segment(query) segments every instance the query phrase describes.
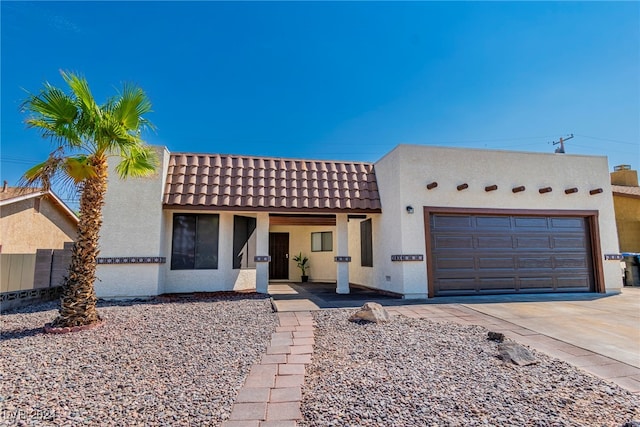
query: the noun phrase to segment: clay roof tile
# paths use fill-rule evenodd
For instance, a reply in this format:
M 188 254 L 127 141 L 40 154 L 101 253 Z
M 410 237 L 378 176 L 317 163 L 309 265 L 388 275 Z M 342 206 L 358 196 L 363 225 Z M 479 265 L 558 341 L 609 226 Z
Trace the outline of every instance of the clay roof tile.
M 170 156 L 163 204 L 174 206 L 207 206 L 213 208 L 236 207 L 245 209 L 254 208 L 268 208 L 334 210 L 380 211 L 381 207 L 373 164 L 354 162 L 340 162 L 269 158 L 246 156 L 210 155 L 183 153 L 177 153 Z

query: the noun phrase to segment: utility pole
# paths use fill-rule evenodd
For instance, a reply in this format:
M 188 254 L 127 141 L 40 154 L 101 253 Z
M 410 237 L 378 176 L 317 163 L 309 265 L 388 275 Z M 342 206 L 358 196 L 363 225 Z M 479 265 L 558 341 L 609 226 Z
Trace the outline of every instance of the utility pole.
M 575 136 L 572 134 L 568 135 L 570 136 L 564 137 L 560 137 L 559 141 L 555 141 L 551 143 L 554 145 L 560 145 L 560 147 L 556 148 L 555 153 L 565 153 L 564 143 L 568 140 L 573 138 Z

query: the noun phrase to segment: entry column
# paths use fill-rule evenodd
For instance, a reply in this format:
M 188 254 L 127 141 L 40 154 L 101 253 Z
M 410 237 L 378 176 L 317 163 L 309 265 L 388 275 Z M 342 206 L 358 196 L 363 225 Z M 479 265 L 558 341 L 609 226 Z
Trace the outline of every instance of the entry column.
M 256 292 L 265 294 L 268 292 L 269 270 L 269 264 L 270 260 L 269 251 L 269 214 L 260 212 L 261 213 L 257 213 L 256 228 L 256 254 L 255 258 L 256 264 Z
M 352 259 L 348 254 L 348 218 L 347 214 L 337 214 L 336 217 L 336 257 L 335 255 L 337 284 L 336 293 L 341 294 L 347 294 L 350 292 L 349 287 L 349 263 Z

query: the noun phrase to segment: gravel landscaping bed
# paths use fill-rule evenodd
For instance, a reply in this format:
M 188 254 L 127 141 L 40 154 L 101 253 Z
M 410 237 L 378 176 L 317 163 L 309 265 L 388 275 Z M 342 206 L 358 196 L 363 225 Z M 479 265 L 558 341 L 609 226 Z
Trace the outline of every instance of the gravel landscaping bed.
M 640 400 L 638 396 L 583 372 L 566 363 L 534 351 L 539 364 L 522 367 L 506 364 L 497 358 L 497 343 L 487 340 L 487 329 L 483 327 L 433 322 L 423 319 L 410 319 L 397 315 L 387 324 L 356 324 L 346 320 L 353 310 L 326 310 L 313 313 L 317 324 L 313 362 L 308 367 L 303 393 L 302 412 L 305 419 L 300 426 L 469 426 L 480 425 L 503 426 L 619 426 L 630 420 L 640 420 Z
M 269 300 L 259 295 L 222 295 L 201 299 L 158 300 L 123 303 L 99 303 L 99 311 L 106 323 L 97 329 L 60 335 L 42 334 L 42 326 L 56 316 L 57 303 L 48 303 L 2 315 L 0 319 L 2 332 L 0 368 L 0 425 L 197 425 L 219 425 L 230 416 L 231 406 L 253 363 L 259 362 L 277 325 L 277 317 L 272 311 Z

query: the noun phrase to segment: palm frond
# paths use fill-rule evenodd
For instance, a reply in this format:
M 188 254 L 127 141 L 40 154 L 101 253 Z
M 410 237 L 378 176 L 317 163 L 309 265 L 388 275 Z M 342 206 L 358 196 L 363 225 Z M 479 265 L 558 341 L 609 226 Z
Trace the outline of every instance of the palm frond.
M 75 132 L 75 128 L 74 124 L 78 115 L 76 105 L 73 99 L 66 95 L 63 91 L 48 84 L 45 84 L 45 88 L 37 95 L 30 94 L 21 107 L 22 111 L 30 113 L 32 117 L 26 120 L 27 126 L 38 128 L 44 137 L 54 137 L 59 139 L 62 144 L 67 144 L 70 146 L 78 146 L 81 142 L 79 135 Z
M 136 144 L 121 151 L 120 156 L 123 160 L 116 166 L 116 170 L 121 178 L 132 177 L 137 177 L 148 176 L 154 172 L 158 164 L 158 159 L 156 153 L 150 146 L 146 145 Z
M 89 157 L 85 155 L 79 155 L 75 156 L 71 156 L 64 159 L 64 164 L 67 175 L 77 184 L 78 184 L 87 179 L 93 178 L 97 176 L 96 170 L 92 164 Z
M 40 187 L 44 190 L 47 191 L 51 189 L 51 184 L 60 173 L 62 168 L 63 159 L 56 156 L 54 151 L 45 161 L 32 167 L 25 172 L 20 181 L 20 186 L 31 187 Z
M 83 76 L 61 70 L 60 72 L 63 78 L 74 94 L 78 102 L 79 106 L 85 114 L 94 115 L 100 115 L 101 112 L 92 94 L 87 81 Z
M 132 84 L 125 84 L 122 91 L 113 106 L 112 113 L 115 119 L 128 130 L 135 130 L 139 129 L 140 123 L 144 115 L 152 111 L 152 104 L 142 89 Z

